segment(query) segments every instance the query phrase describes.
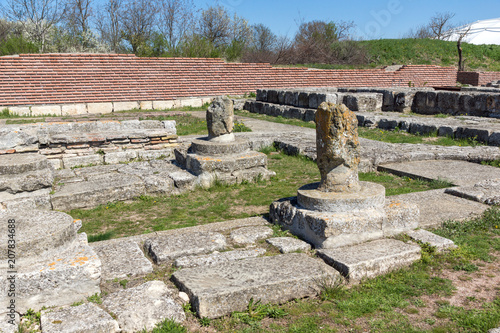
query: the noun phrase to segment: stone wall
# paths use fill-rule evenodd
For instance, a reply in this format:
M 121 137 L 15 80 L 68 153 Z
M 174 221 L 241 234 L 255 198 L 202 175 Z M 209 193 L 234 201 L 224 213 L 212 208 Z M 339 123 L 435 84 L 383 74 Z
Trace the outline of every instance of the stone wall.
M 273 67 L 268 64 L 227 63 L 220 59 L 188 58 L 141 58 L 130 55 L 100 54 L 29 54 L 27 55 L 0 57 L 0 110 L 7 107 L 15 113 L 28 115 L 59 114 L 104 113 L 134 108 L 171 108 L 176 103 L 196 103 L 200 104 L 204 101 L 184 99 L 188 97 L 200 97 L 224 95 L 240 95 L 260 88 L 315 87 L 321 86 L 338 87 L 362 87 L 371 86 L 386 87 L 431 86 L 456 85 L 457 70 L 451 67 L 420 65 L 402 66 L 396 70 L 382 69 L 347 70 L 324 70 L 301 68 L 283 68 Z
M 127 121 L 97 121 L 75 122 L 41 123 L 22 125 L 5 125 L 0 128 L 0 154 L 30 153 L 38 153 L 46 156 L 56 169 L 90 165 L 113 164 L 135 160 L 148 160 L 162 157 L 173 158 L 173 150 L 177 145 L 176 125 L 175 121 L 135 120 Z

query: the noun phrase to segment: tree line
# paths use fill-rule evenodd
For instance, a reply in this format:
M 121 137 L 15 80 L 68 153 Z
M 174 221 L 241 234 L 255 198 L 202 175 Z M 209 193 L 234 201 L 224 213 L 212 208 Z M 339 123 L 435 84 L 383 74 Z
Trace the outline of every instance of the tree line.
M 297 33 L 292 37 L 276 35 L 270 28 L 263 24 L 251 25 L 245 18 L 230 13 L 222 6 L 218 4 L 204 8 L 196 8 L 192 0 L 106 0 L 98 4 L 93 0 L 5 0 L 0 9 L 0 55 L 27 53 L 74 53 L 78 52 L 93 53 L 132 53 L 138 56 L 159 57 L 191 57 L 224 58 L 229 61 L 256 62 L 267 62 L 273 64 L 342 64 L 357 65 L 369 63 L 368 52 L 361 44 L 354 41 L 353 32 L 355 27 L 354 22 L 316 20 L 298 23 Z M 429 24 L 409 33 L 409 38 L 443 38 L 453 14 L 436 14 Z

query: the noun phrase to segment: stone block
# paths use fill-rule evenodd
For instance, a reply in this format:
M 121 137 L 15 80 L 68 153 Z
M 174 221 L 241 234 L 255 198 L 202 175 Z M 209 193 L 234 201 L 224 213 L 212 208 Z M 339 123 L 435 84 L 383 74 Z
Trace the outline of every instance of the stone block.
M 421 250 L 418 245 L 406 243 L 392 239 L 382 239 L 353 246 L 318 251 L 318 255 L 327 263 L 337 270 L 351 282 L 358 282 L 365 278 L 370 279 L 383 274 L 405 267 L 409 266 L 414 262 L 420 259 L 421 255 Z
M 51 115 L 55 115 L 60 116 L 61 114 L 61 106 L 59 105 L 35 105 L 31 107 L 31 115 L 34 116 Z
M 166 131 L 167 130 L 169 133 L 177 135 L 176 126 L 176 121 L 174 120 L 171 120 L 167 121 L 162 121 L 163 127 Z
M 128 162 L 137 158 L 137 152 L 135 151 L 125 150 L 127 151 L 123 151 L 107 153 L 104 156 L 104 163 L 109 164 L 118 164 L 124 162 Z
M 113 102 L 113 110 L 114 112 L 123 111 L 127 111 L 137 109 L 141 108 L 139 102 Z
M 153 110 L 153 101 L 141 101 L 139 105 L 140 109 L 143 110 Z
M 99 332 L 113 333 L 120 332 L 120 329 L 117 321 L 113 319 L 110 315 L 93 303 L 88 303 L 77 306 L 72 306 L 59 309 L 43 310 L 41 316 L 41 326 L 44 333 L 76 333 Z
M 189 106 L 190 107 L 202 107 L 203 105 L 201 98 L 189 98 L 185 99 L 181 99 L 180 102 L 180 106 L 183 107 Z
M 311 245 L 299 239 L 290 237 L 276 237 L 267 239 L 266 238 L 266 242 L 273 246 L 277 247 L 281 253 L 290 253 L 300 251 L 307 251 L 311 250 Z
M 439 253 L 445 250 L 457 247 L 452 240 L 442 237 L 423 229 L 418 229 L 420 230 L 415 230 L 406 232 L 407 235 L 414 240 L 422 243 L 427 244 L 436 248 Z
M 21 116 L 29 116 L 31 115 L 31 111 L 29 106 L 10 106 L 6 108 L 8 108 L 10 113 L 13 114 Z
M 90 245 L 97 254 L 100 259 L 102 264 L 101 269 L 101 277 L 103 280 L 122 279 L 129 277 L 135 277 L 148 274 L 153 272 L 153 267 L 151 262 L 147 259 L 137 243 L 126 239 L 121 239 L 119 240 L 115 240 L 102 242 L 92 243 Z
M 167 100 L 165 101 L 153 101 L 153 109 L 158 110 L 164 110 L 173 109 L 174 107 L 178 107 L 180 106 L 180 102 L 176 100 Z
M 262 304 L 275 303 L 284 303 L 291 300 L 316 295 L 319 291 L 319 281 L 326 278 L 338 276 L 335 271 L 323 263 L 304 254 L 297 254 L 285 254 L 272 257 L 264 257 L 241 260 L 213 266 L 201 266 L 193 268 L 188 268 L 177 271 L 172 275 L 172 280 L 180 289 L 188 294 L 191 300 L 191 305 L 200 317 L 214 318 L 230 314 L 235 311 L 246 311 L 251 298 L 255 301 L 260 300 Z
M 237 229 L 232 231 L 230 235 L 230 239 L 234 242 L 238 244 L 254 244 L 257 240 L 265 239 L 269 237 L 273 234 L 273 230 L 271 228 L 264 226 L 259 226 L 255 227 L 246 227 Z
M 205 156 L 201 156 L 194 154 L 188 154 L 186 158 L 186 168 L 195 175 L 199 175 L 205 172 L 212 173 L 212 172 L 227 173 L 231 173 L 238 170 L 248 169 L 263 166 L 267 166 L 267 157 L 265 154 L 251 151 L 249 152 L 235 155 L 211 157 Z
M 171 172 L 170 171 L 169 176 L 174 182 L 175 187 L 181 189 L 192 189 L 195 184 L 197 178 L 190 173 L 186 171 L 182 170 L 178 170 L 180 171 Z
M 54 179 L 52 169 L 46 168 L 48 169 L 28 172 L 20 174 L 4 175 L 0 175 L 0 191 L 6 191 L 13 194 L 21 192 L 30 192 L 46 188 L 50 188 L 52 186 Z
M 233 261 L 251 258 L 260 256 L 266 253 L 266 249 L 256 248 L 250 249 L 243 249 L 230 251 L 219 253 L 220 252 L 215 252 L 211 254 L 205 255 L 192 256 L 182 257 L 175 260 L 174 264 L 176 267 L 187 268 L 195 267 L 200 266 L 211 266 L 225 263 Z
M 296 91 L 287 91 L 285 92 L 284 101 L 285 102 L 284 104 L 291 106 L 298 106 L 298 97 L 299 93 Z
M 263 89 L 257 89 L 256 96 L 256 101 L 267 102 L 267 90 Z
M 490 130 L 486 129 L 473 128 L 465 127 L 458 127 L 456 131 L 455 136 L 457 139 L 471 139 L 476 140 L 483 143 L 488 143 L 489 138 L 490 134 Z
M 448 126 L 444 125 L 446 126 L 440 126 L 438 129 L 437 135 L 439 136 L 453 138 L 455 137 L 455 133 L 457 129 L 457 127 L 453 126 Z
M 355 111 L 381 111 L 383 102 L 383 98 L 382 94 L 370 93 L 356 93 L 354 94 L 346 94 L 343 98 L 343 102 L 350 110 Z
M 500 196 L 498 195 L 500 188 L 500 178 L 491 179 L 483 180 L 473 185 L 469 185 L 458 187 L 450 188 L 446 189 L 446 193 L 463 198 L 476 201 L 482 203 L 489 205 L 500 205 Z
M 455 92 L 438 92 L 437 95 L 437 105 L 440 112 L 440 113 L 449 114 L 454 114 L 458 112 L 459 110 L 459 104 L 460 94 Z
M 383 119 L 381 119 L 378 124 L 378 126 L 380 129 L 387 130 L 393 130 L 397 128 L 399 124 L 397 120 Z
M 53 209 L 58 210 L 67 211 L 78 208 L 92 208 L 110 202 L 130 200 L 138 197 L 146 193 L 143 181 L 139 178 L 131 175 L 111 174 L 105 174 L 100 178 L 95 178 L 91 181 L 81 182 L 77 183 L 65 184 L 54 194 L 51 197 Z
M 108 102 L 106 103 L 87 103 L 87 112 L 90 114 L 101 114 L 112 113 L 113 111 L 113 104 L 112 102 Z
M 267 90 L 267 101 L 268 103 L 277 104 L 279 103 L 278 98 L 278 91 L 273 89 L 269 90 Z M 283 103 L 286 104 L 286 103 L 287 102 Z
M 300 108 L 308 108 L 309 106 L 309 93 L 307 92 L 299 92 L 298 95 L 298 105 L 296 105 Z
M 63 162 L 64 168 L 70 168 L 86 166 L 103 164 L 104 160 L 102 155 L 96 154 L 92 155 L 83 156 L 69 157 L 63 157 Z
M 87 112 L 87 105 L 85 104 L 65 104 L 67 105 L 62 105 L 62 114 L 63 116 L 70 115 L 77 115 L 86 114 Z
M 146 192 L 151 195 L 166 195 L 172 193 L 175 185 L 174 181 L 169 177 L 167 171 L 159 174 L 147 175 L 142 177 L 146 188 Z
M 140 151 L 142 150 L 137 151 L 137 157 L 140 159 L 145 160 L 166 159 L 172 159 L 174 156 L 172 147 L 167 149 L 156 150 L 152 150 Z
M 103 306 L 115 315 L 120 327 L 121 332 L 138 332 L 144 330 L 151 331 L 159 323 L 167 319 L 173 320 L 178 323 L 182 323 L 185 319 L 185 314 L 182 308 L 174 299 L 172 295 L 172 291 L 161 281 L 150 281 L 136 287 L 123 290 L 108 295 L 103 301 Z
M 20 322 L 20 317 L 18 313 L 14 312 L 13 314 L 7 313 L 1 313 L 0 316 L 0 332 L 5 333 L 18 333 L 19 331 L 18 327 Z
M 225 249 L 226 245 L 226 239 L 222 234 L 210 232 L 204 233 L 195 232 L 177 235 L 163 235 L 147 239 L 144 244 L 144 249 L 151 257 L 156 264 L 162 264 L 170 260 L 173 260 L 185 256 L 203 254 Z
M 49 163 L 46 157 L 38 154 L 20 154 L 22 155 L 0 156 L 0 175 L 4 175 L 21 174 L 34 171 L 40 171 L 45 170 L 50 168 Z
M 410 125 L 409 129 L 409 133 L 417 135 L 427 135 L 432 134 L 430 135 L 437 133 L 437 126 L 433 125 L 429 125 L 421 123 L 417 123 L 413 122 Z

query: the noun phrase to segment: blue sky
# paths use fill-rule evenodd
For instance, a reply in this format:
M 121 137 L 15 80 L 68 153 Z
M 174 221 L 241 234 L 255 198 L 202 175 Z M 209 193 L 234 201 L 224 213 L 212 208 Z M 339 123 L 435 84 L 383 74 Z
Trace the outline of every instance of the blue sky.
M 457 24 L 463 24 L 485 19 L 500 18 L 500 0 L 454 0 L 450 1 L 426 0 L 385 0 L 381 1 L 355 0 L 328 1 L 324 0 L 219 0 L 218 2 L 224 6 L 230 11 L 248 20 L 251 25 L 261 23 L 269 27 L 277 34 L 285 34 L 292 38 L 297 30 L 299 22 L 315 20 L 336 21 L 353 21 L 356 25 L 356 36 L 365 39 L 394 38 L 400 38 L 411 29 L 428 22 L 431 17 L 437 12 L 451 12 L 456 14 L 453 22 Z M 197 7 L 202 9 L 215 4 L 217 0 L 194 0 Z

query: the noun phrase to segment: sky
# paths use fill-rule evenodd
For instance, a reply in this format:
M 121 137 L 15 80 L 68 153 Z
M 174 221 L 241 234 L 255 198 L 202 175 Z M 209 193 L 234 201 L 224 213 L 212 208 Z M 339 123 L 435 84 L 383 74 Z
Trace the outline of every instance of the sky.
M 299 22 L 306 22 L 314 20 L 335 21 L 353 21 L 356 25 L 355 34 L 358 39 L 402 38 L 411 29 L 426 24 L 435 13 L 451 12 L 456 14 L 452 22 L 458 25 L 470 23 L 475 21 L 487 19 L 500 18 L 500 0 L 494 0 L 390 0 L 340 0 L 231 0 L 218 0 L 229 12 L 234 13 L 246 19 L 251 25 L 261 23 L 269 27 L 276 35 L 287 35 L 292 38 L 298 29 Z M 216 0 L 194 0 L 196 7 L 203 9 L 216 4 Z

